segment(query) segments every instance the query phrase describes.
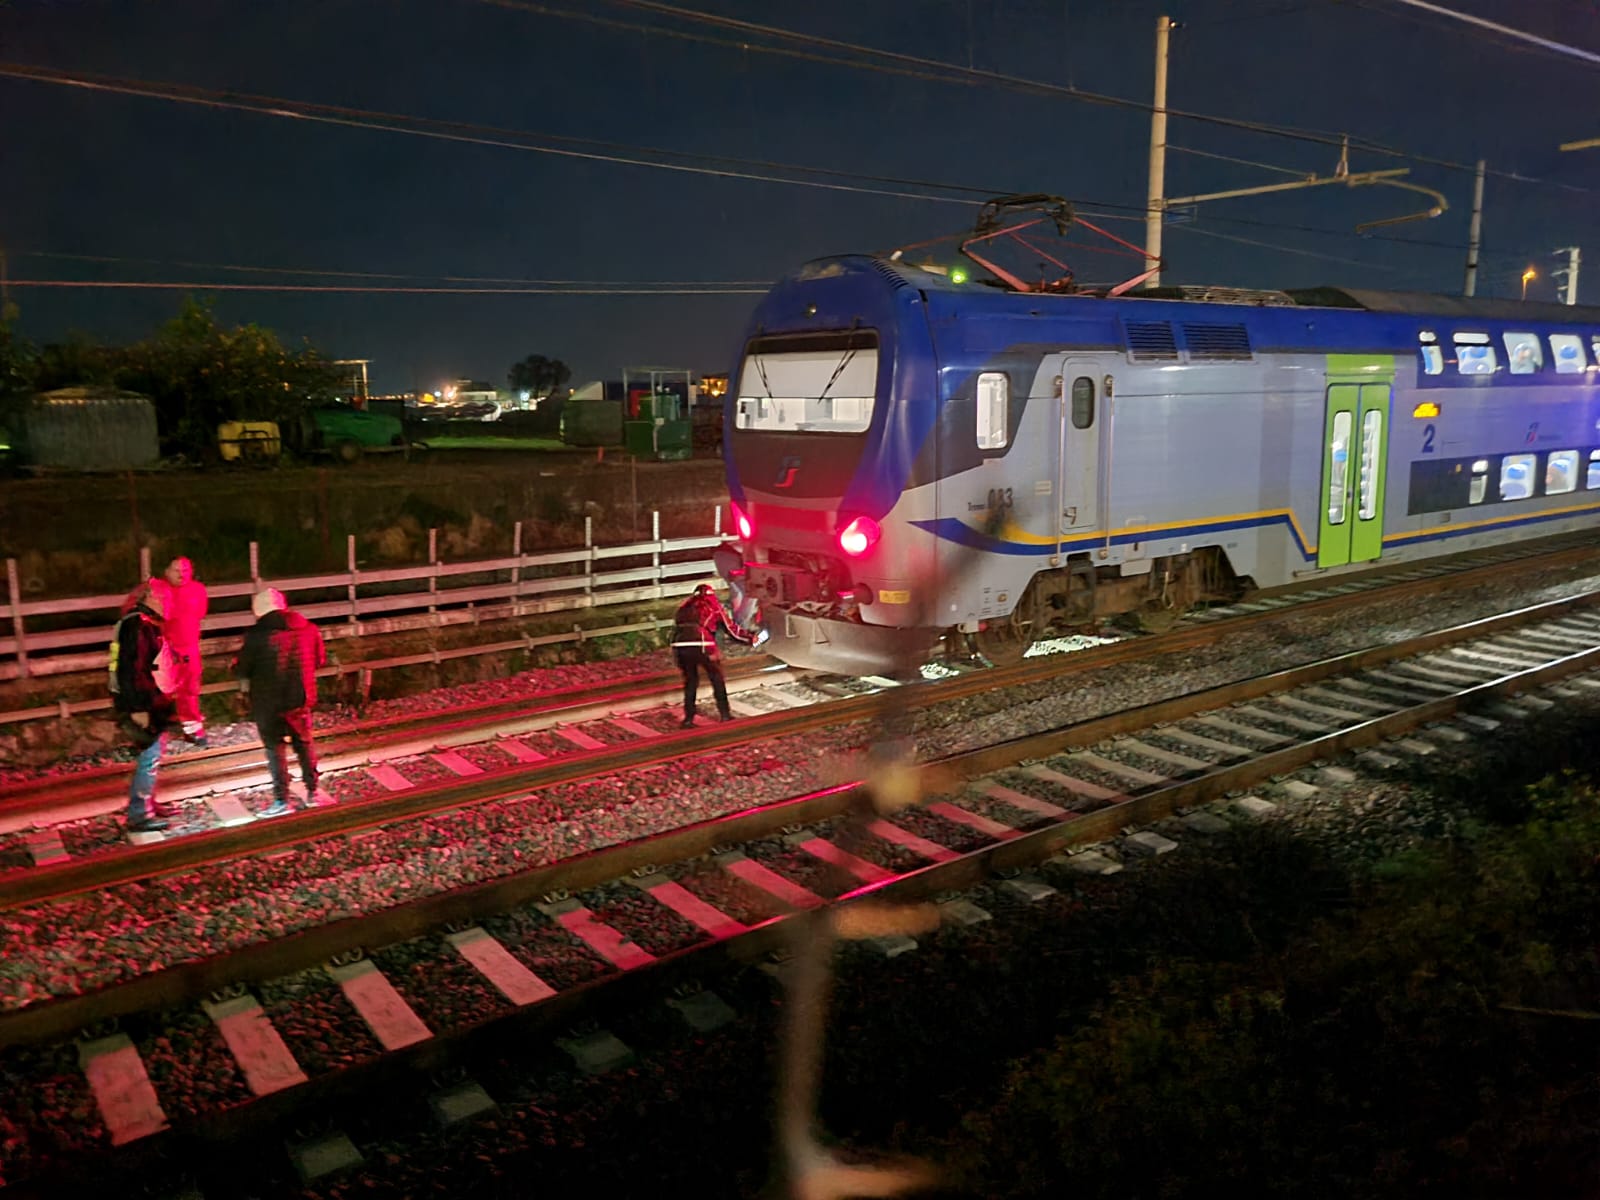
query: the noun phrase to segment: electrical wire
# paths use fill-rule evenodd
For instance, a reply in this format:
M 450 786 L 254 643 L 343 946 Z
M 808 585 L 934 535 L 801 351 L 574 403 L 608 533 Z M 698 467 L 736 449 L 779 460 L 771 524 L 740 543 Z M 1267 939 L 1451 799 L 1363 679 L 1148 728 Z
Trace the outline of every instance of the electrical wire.
M 641 146 L 626 155 L 509 140 L 515 138 L 554 138 L 550 135 L 373 110 L 321 104 L 278 97 L 64 70 L 0 61 L 0 76 L 211 108 L 385 132 L 583 160 L 649 168 L 692 174 L 931 202 L 973 205 L 983 190 L 969 186 L 914 182 L 904 186 L 938 187 L 969 193 L 969 198 L 773 175 L 761 171 L 700 166 L 687 162 L 657 161 L 638 155 L 657 154 L 666 157 L 688 157 L 676 152 Z M 780 168 L 809 174 L 836 175 L 845 173 L 793 164 L 777 164 Z M 742 160 L 722 159 L 713 161 L 738 162 Z
M 1470 14 L 1461 12 L 1424 0 L 1387 0 L 1387 3 L 1404 5 L 1441 19 L 1466 24 L 1470 29 L 1459 31 L 1509 49 L 1530 50 L 1550 56 L 1574 58 L 1593 66 L 1600 65 L 1600 53 L 1545 38 Z M 1373 11 L 1382 11 L 1380 6 L 1369 3 L 1360 6 Z
M 1176 152 L 1190 155 L 1278 172 L 1304 179 L 1315 173 L 1232 156 L 1187 147 L 1168 142 L 1166 149 L 1170 152 Z
M 112 255 L 100 255 L 25 249 L 9 251 L 13 258 L 43 258 L 109 264 L 128 264 L 251 273 L 309 276 L 332 278 L 403 280 L 437 280 L 448 283 L 513 284 L 519 285 L 609 287 L 671 287 L 712 288 L 750 286 L 770 287 L 770 280 L 593 280 L 402 273 L 292 267 L 275 267 L 230 263 L 218 263 Z
M 884 60 L 880 62 L 867 62 L 790 48 L 698 34 L 602 16 L 592 11 L 574 11 L 531 0 L 470 0 L 478 4 L 523 11 L 617 29 L 799 59 L 943 83 L 998 86 L 1030 94 L 1054 96 L 1105 106 L 1152 112 L 1152 103 L 947 62 L 719 15 L 699 12 L 652 0 L 597 0 L 603 3 L 685 21 L 702 23 L 750 36 L 761 36 Z M 1363 150 L 1378 155 L 1474 174 L 1477 165 L 1429 156 L 1338 132 L 1305 129 L 1169 107 L 1169 117 L 1317 144 Z M 1593 189 L 1543 180 L 1513 172 L 1490 169 L 1490 176 L 1588 194 Z
M 1186 224 L 1176 224 L 1167 227 L 1167 232 L 1191 234 L 1242 244 L 1270 249 L 1282 253 L 1351 265 L 1366 269 L 1386 272 L 1399 269 L 1391 264 L 1379 264 L 1337 255 L 1285 246 L 1280 244 L 1213 231 Z
M 353 285 L 267 284 L 196 282 L 75 280 L 51 279 L 8 279 L 7 286 L 17 288 L 135 290 L 178 290 L 196 292 L 238 292 L 415 295 L 466 295 L 647 296 L 763 295 L 769 290 L 769 286 L 746 288 L 647 288 L 611 287 L 558 288 L 538 287 L 417 287 Z

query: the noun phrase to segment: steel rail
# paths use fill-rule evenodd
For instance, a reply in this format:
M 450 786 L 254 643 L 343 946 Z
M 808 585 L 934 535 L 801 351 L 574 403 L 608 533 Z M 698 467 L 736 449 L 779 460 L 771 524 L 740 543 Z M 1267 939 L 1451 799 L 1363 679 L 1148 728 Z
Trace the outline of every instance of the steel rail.
M 351 723 L 316 731 L 321 767 L 325 772 L 365 763 L 373 750 L 427 743 L 423 748 L 447 744 L 502 717 L 538 718 L 568 711 L 657 696 L 664 689 L 680 685 L 677 671 L 649 672 L 599 684 L 567 686 L 540 694 Z M 45 776 L 0 788 L 0 820 L 14 820 L 82 806 L 108 798 L 121 805 L 132 764 L 118 763 L 91 768 L 65 776 Z M 247 743 L 181 753 L 162 760 L 160 798 L 166 802 L 208 794 L 221 786 L 254 786 L 268 780 L 265 754 L 258 740 Z M 724 669 L 729 682 L 782 668 L 780 661 L 764 656 L 729 660 Z
M 967 677 L 907 686 L 948 688 L 940 699 L 955 699 L 981 690 L 1034 683 L 1060 673 L 1093 670 L 1135 659 L 1207 645 L 1258 625 L 1381 599 L 1396 600 L 1455 588 L 1501 575 L 1508 567 L 1507 559 L 1385 585 L 1376 588 L 1303 600 L 1294 599 L 1294 592 L 1318 586 L 1308 583 L 1261 596 L 1264 601 L 1282 594 L 1289 603 L 1216 621 L 1193 622 L 1162 633 L 1140 636 L 1063 655 L 1053 655 Z M 59 783 L 46 778 L 0 791 L 0 819 L 15 828 L 31 814 L 70 813 L 69 819 L 115 811 L 122 806 L 121 783 L 131 768 L 121 764 L 93 769 Z M 494 730 L 451 718 L 465 712 L 483 720 L 522 709 L 531 715 L 559 711 L 565 704 L 548 705 L 544 698 L 490 702 L 478 708 L 402 716 L 334 731 L 332 736 L 356 740 L 362 729 L 421 730 L 424 735 L 409 740 L 399 733 L 376 743 L 393 757 L 490 738 Z M 264 754 L 254 745 L 183 754 L 163 764 L 162 799 L 169 801 L 207 795 L 222 786 L 259 786 L 267 781 Z M 1596 557 L 1594 547 L 1577 546 L 1511 559 L 1508 563 L 1532 569 L 1546 569 Z M 338 744 L 322 758 L 325 771 L 363 765 L 371 758 L 353 747 L 341 754 Z M 733 660 L 729 665 L 730 679 L 771 667 L 776 660 L 764 659 L 761 666 L 734 666 L 751 660 Z M 304 838 L 299 836 L 240 850 L 241 855 L 292 844 Z M 668 689 L 675 676 L 665 673 L 628 681 L 646 688 L 652 678 Z M 693 745 L 682 753 L 738 744 L 739 738 Z M 239 834 L 235 828 L 187 836 L 182 841 Z M 279 828 L 306 829 L 303 816 L 282 821 Z M 550 694 L 555 697 L 578 696 L 585 690 L 580 686 Z M 112 854 L 157 853 L 159 847 L 132 848 Z M 60 874 L 85 863 L 35 869 Z M 6 884 L 0 882 L 0 910 L 10 905 Z M 438 808 L 473 802 L 443 797 Z M 354 804 L 395 803 L 395 798 L 379 797 Z M 182 859 L 172 870 L 213 859 Z M 588 703 L 603 703 L 608 695 L 603 688 Z M 144 874 L 157 874 L 169 869 L 158 864 Z M 320 826 L 303 836 L 321 836 Z M 424 788 L 405 794 L 415 799 Z M 424 806 L 408 814 L 433 811 Z
M 799 710 L 770 714 L 659 741 L 627 743 L 600 751 L 567 755 L 535 765 L 519 765 L 384 796 L 373 796 L 266 822 L 212 830 L 146 846 L 130 846 L 107 851 L 86 860 L 23 870 L 0 878 L 0 912 L 254 854 L 272 852 L 334 834 L 356 832 L 400 820 L 501 800 L 545 787 L 591 779 L 618 771 L 645 767 L 702 752 L 730 748 L 776 734 L 795 734 L 872 717 L 881 709 L 882 697 L 872 693 Z M 1351 603 L 1349 596 L 1338 596 L 1098 647 L 1077 654 L 1049 656 L 956 678 L 909 684 L 896 699 L 911 710 L 995 689 L 1035 684 L 1063 675 L 1200 645 L 1237 633 L 1242 626 L 1304 610 L 1309 605 Z M 1522 613 L 1590 603 L 1594 595 L 1585 594 L 1443 630 L 1422 638 L 1465 638 L 1459 630 L 1531 619 Z M 1361 653 L 1395 654 L 1392 645 Z
M 115 1151 L 104 1151 L 63 1167 L 48 1183 L 23 1182 L 18 1195 L 53 1195 L 65 1184 L 85 1182 L 107 1169 L 136 1171 L 194 1149 L 235 1143 L 253 1131 L 314 1104 L 413 1084 L 416 1078 L 517 1035 L 548 1031 L 582 1013 L 600 1017 L 697 976 L 715 956 L 749 964 L 782 947 L 793 915 L 773 917 L 745 932 L 684 947 L 646 965 L 584 982 L 533 1005 L 517 1008 L 303 1084 L 211 1113 Z M 1037 864 L 1063 850 L 1104 841 L 1131 825 L 1144 825 L 1317 761 L 1365 747 L 1455 714 L 1477 702 L 1600 667 L 1600 647 L 1592 647 L 1387 714 L 1127 799 L 882 881 L 853 888 L 823 906 L 838 911 L 867 901 L 914 901 L 979 885 L 998 872 Z M 1363 651 L 970 752 L 922 766 L 923 776 L 972 776 L 1232 702 L 1267 694 L 1389 660 Z M 863 799 L 857 786 L 847 785 L 781 804 L 743 814 L 589 855 L 552 876 L 580 888 L 676 857 L 693 857 L 725 842 L 763 836 L 787 824 L 825 819 Z M 507 888 L 505 881 L 480 893 L 491 905 L 524 903 L 540 894 L 537 885 Z M 1516 613 L 1534 621 L 1574 606 L 1559 600 Z M 1441 635 L 1432 633 L 1405 645 L 1409 654 L 1426 653 Z M 1500 618 L 1464 626 L 1478 636 L 1495 632 Z M 487 913 L 473 904 L 456 919 L 471 919 Z M 402 936 L 428 931 L 420 926 Z
M 234 984 L 260 982 L 314 966 L 353 949 L 385 945 L 422 934 L 452 922 L 475 921 L 553 893 L 585 889 L 647 867 L 699 857 L 721 846 L 759 839 L 789 824 L 814 822 L 843 814 L 861 798 L 860 784 L 841 785 L 526 870 L 175 966 L 80 995 L 45 1001 L 0 1015 L 0 1045 L 59 1036 L 130 1012 L 174 1006 Z M 963 780 L 1133 731 L 1482 637 L 1593 605 L 1600 592 L 1548 602 L 1419 636 L 1245 679 L 932 761 L 920 767 L 924 781 Z M 1600 663 L 1598 647 L 1369 721 L 1176 784 L 1008 841 L 1006 846 L 1033 845 L 1048 833 L 1060 845 L 1103 838 L 1121 826 L 1152 821 L 1171 812 L 1177 798 L 1189 805 L 1352 746 L 1364 745 L 1453 712 L 1478 697 L 1514 691 L 1555 674 L 1572 674 Z M 1271 769 L 1252 775 L 1251 770 L 1265 762 Z

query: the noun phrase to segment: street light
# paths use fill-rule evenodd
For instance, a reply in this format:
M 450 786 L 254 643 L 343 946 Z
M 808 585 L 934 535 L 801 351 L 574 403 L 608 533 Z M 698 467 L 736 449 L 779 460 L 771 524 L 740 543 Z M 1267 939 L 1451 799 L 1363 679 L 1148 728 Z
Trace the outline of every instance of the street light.
M 1533 267 L 1529 266 L 1522 274 L 1521 278 L 1522 286 L 1522 300 L 1526 301 L 1527 287 L 1529 282 L 1535 278 L 1537 273 Z

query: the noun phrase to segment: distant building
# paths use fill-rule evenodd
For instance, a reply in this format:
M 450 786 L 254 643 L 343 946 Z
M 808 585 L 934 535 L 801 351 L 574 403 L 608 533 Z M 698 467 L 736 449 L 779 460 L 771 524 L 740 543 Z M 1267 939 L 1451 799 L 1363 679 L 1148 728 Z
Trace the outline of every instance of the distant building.
M 718 401 L 726 394 L 730 377 L 726 374 L 703 374 L 700 379 L 698 402 Z

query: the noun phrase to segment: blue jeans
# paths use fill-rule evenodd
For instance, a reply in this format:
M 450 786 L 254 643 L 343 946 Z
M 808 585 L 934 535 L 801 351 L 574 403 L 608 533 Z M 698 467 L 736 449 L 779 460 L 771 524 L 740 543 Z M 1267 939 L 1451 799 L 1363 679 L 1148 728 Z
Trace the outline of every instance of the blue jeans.
M 141 822 L 150 816 L 148 805 L 154 797 L 160 761 L 165 746 L 166 734 L 163 730 L 138 755 L 130 790 L 127 818 L 130 823 Z

